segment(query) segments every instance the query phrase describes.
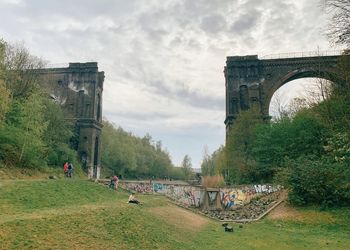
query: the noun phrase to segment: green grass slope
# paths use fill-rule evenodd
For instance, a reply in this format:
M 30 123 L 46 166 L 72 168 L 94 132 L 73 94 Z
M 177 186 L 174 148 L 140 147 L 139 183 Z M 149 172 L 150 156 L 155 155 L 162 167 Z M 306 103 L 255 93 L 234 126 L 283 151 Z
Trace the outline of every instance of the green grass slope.
M 344 209 L 325 212 L 308 209 L 298 210 L 298 215 L 288 219 L 264 219 L 259 222 L 245 225 L 241 228 L 234 224 L 235 233 L 225 233 L 220 223 L 182 209 L 170 204 L 165 197 L 148 195 L 137 197 L 145 203 L 141 206 L 126 203 L 129 194 L 121 190 L 116 192 L 97 184 L 88 181 L 80 180 L 17 180 L 17 181 L 0 181 L 0 249 L 346 249 L 350 244 L 349 211 Z

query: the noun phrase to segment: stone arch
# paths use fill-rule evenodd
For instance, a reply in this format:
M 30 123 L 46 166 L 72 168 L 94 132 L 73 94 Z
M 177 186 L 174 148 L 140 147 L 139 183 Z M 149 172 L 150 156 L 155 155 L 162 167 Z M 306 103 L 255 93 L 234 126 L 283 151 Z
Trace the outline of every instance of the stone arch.
M 226 116 L 225 120 L 226 130 L 227 134 L 230 127 L 234 122 L 241 110 L 248 109 L 252 107 L 257 108 L 265 119 L 269 117 L 269 107 L 272 96 L 280 87 L 289 82 L 301 78 L 316 77 L 332 81 L 339 80 L 337 76 L 337 65 L 340 58 L 345 57 L 350 57 L 350 55 L 342 55 L 339 52 L 339 55 L 325 56 L 317 56 L 286 58 L 266 59 L 260 60 L 257 55 L 237 56 L 231 56 L 227 57 L 226 65 L 224 69 L 226 92 Z

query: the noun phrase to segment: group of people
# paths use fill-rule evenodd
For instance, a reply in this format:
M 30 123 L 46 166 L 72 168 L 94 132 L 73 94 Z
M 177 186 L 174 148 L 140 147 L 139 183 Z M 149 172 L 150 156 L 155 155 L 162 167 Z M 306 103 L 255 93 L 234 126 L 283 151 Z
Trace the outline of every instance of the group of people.
M 70 178 L 72 178 L 73 174 L 73 172 L 74 168 L 72 163 L 70 162 L 65 162 L 63 166 L 64 173 L 65 177 Z

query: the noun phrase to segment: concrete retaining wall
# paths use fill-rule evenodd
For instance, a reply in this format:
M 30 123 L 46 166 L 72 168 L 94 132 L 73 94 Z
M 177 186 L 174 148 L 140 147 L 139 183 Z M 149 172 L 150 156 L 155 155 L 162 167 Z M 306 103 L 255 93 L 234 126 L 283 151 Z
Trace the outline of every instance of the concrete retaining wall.
M 208 193 L 207 188 L 200 186 L 191 186 L 187 184 L 177 184 L 157 182 L 133 181 L 121 181 L 119 185 L 125 189 L 145 194 L 162 194 L 179 203 L 184 206 L 202 207 L 205 201 L 205 197 Z M 235 206 L 249 203 L 251 199 L 263 194 L 275 192 L 281 189 L 281 187 L 267 184 L 263 185 L 260 184 L 256 185 L 247 185 L 232 187 L 219 188 L 220 200 L 223 208 L 228 209 L 233 209 Z M 210 197 L 210 191 L 209 193 L 209 199 Z

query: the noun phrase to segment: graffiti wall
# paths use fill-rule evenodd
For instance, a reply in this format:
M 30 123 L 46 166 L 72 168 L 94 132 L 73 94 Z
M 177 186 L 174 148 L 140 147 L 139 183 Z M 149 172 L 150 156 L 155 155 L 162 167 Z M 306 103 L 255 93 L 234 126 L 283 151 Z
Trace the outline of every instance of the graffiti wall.
M 220 189 L 221 199 L 222 204 L 223 204 L 225 209 L 230 209 L 234 207 L 236 205 L 242 205 L 248 203 L 254 198 L 260 195 L 275 192 L 281 189 L 282 188 L 278 186 L 268 185 L 245 185 L 247 186 L 242 186 L 230 188 L 226 188 Z
M 125 189 L 134 191 L 140 193 L 152 193 L 153 191 L 152 187 L 149 183 L 137 182 L 121 182 L 119 183 L 120 187 L 121 187 Z
M 159 183 L 132 182 L 121 182 L 120 185 L 122 188 L 145 194 L 150 193 L 154 193 L 166 195 L 166 196 L 175 201 L 180 203 L 185 206 L 195 206 L 199 207 L 204 196 L 202 189 L 197 187 L 182 185 L 175 185 Z
M 204 199 L 206 192 L 205 188 L 201 187 L 185 185 L 178 185 L 158 183 L 144 182 L 120 182 L 120 186 L 125 189 L 131 190 L 139 193 L 148 194 L 160 194 L 165 195 L 171 199 L 185 206 L 192 206 L 199 207 L 203 205 Z M 221 188 L 220 191 L 220 199 L 222 204 L 225 209 L 231 209 L 238 205 L 242 205 L 250 202 L 253 198 L 263 194 L 275 192 L 282 188 L 278 186 L 268 185 L 246 185 L 244 186 Z
M 186 206 L 193 206 L 198 207 L 201 205 L 201 201 L 203 201 L 204 195 L 204 193 L 201 188 L 190 186 L 168 186 L 166 190 L 165 195 L 174 200 Z
M 164 184 L 160 183 L 154 183 L 152 184 L 153 192 L 163 194 L 165 194 L 167 189 L 169 185 Z
M 237 205 L 241 205 L 249 201 L 250 199 L 251 194 L 247 193 L 241 189 L 221 189 L 220 192 L 221 197 L 221 201 L 224 206 L 225 209 L 229 209 L 234 206 Z

